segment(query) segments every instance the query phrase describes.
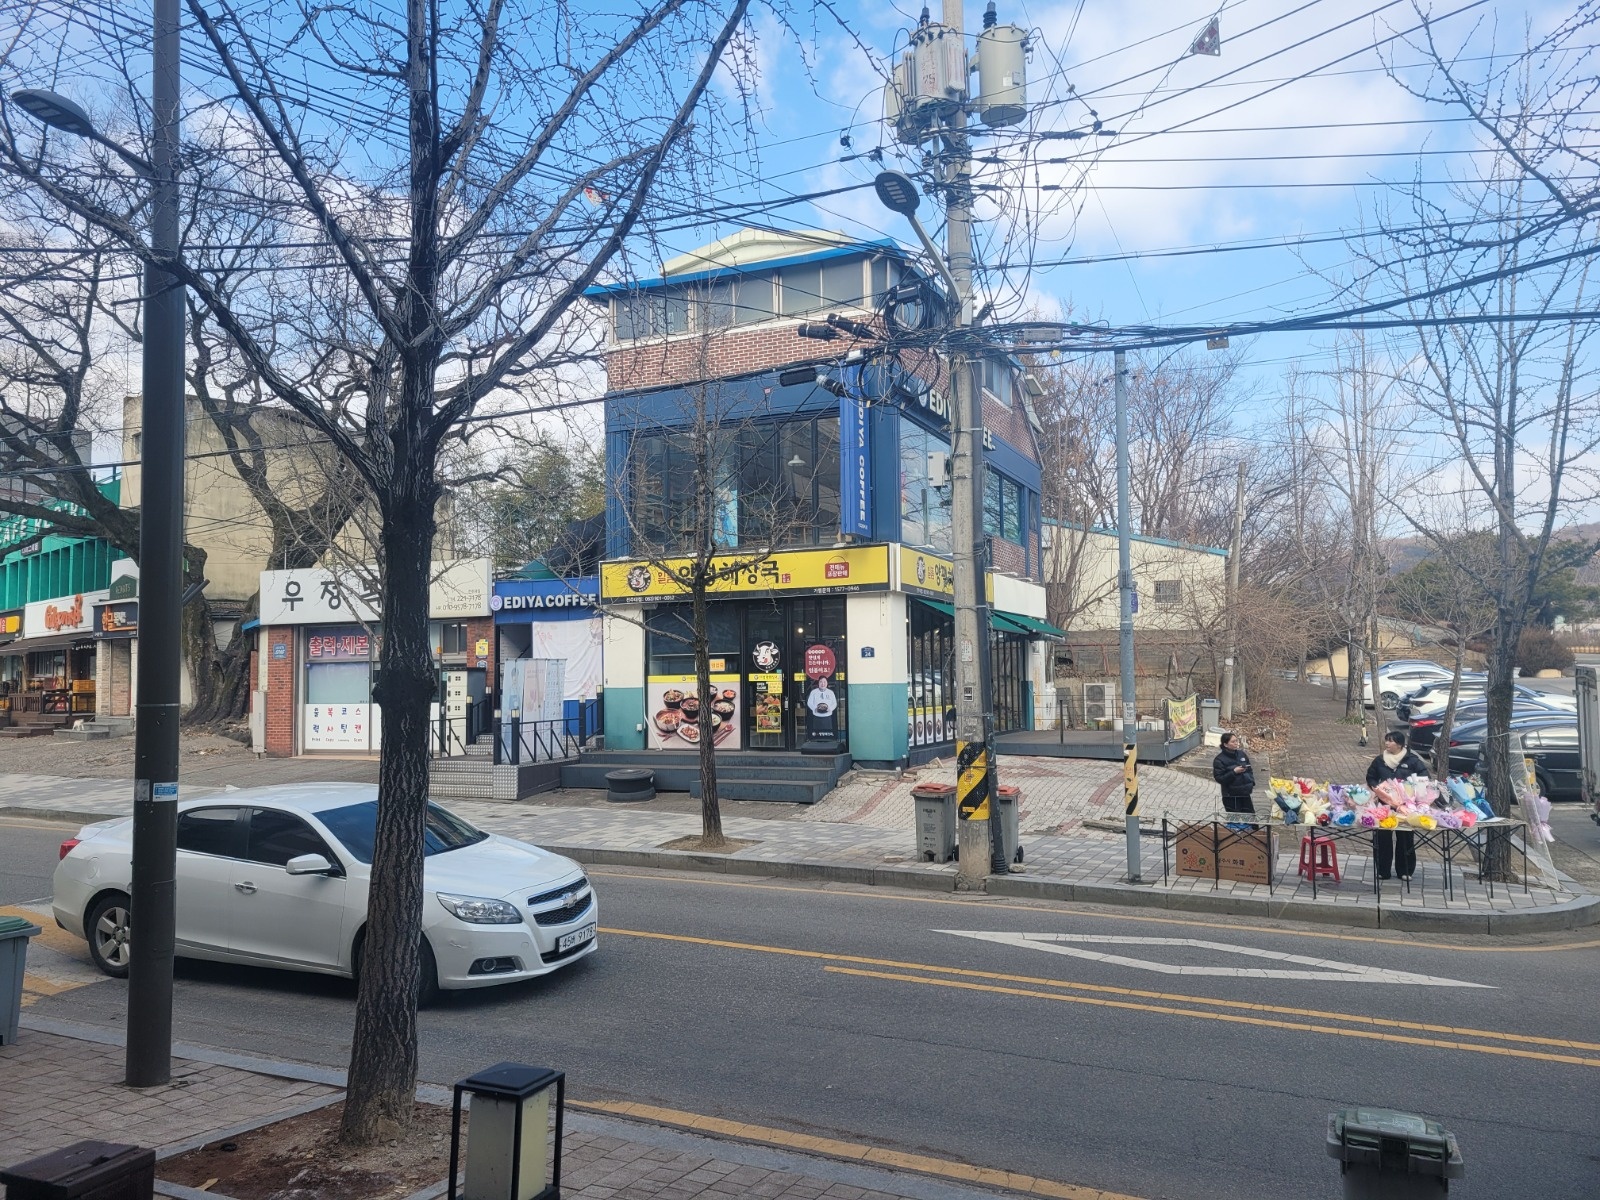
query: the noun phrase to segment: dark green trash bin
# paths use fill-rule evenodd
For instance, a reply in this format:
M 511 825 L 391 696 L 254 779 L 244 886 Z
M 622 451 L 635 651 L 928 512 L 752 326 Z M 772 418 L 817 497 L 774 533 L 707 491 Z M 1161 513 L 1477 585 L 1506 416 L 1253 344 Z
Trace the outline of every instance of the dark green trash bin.
M 17 1039 L 28 939 L 41 933 L 41 928 L 20 917 L 0 916 L 0 1045 L 13 1045 Z
M 1418 1200 L 1446 1195 L 1450 1179 L 1461 1178 L 1465 1168 L 1454 1136 L 1439 1124 L 1418 1115 L 1380 1108 L 1352 1107 L 1330 1114 L 1326 1146 L 1328 1154 L 1341 1162 L 1344 1200 Z

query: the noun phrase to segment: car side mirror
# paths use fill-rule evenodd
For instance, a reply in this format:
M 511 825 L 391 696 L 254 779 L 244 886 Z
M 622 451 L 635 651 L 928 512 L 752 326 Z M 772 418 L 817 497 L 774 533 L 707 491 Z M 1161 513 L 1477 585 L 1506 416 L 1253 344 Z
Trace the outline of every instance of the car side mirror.
M 292 857 L 285 865 L 286 873 L 291 876 L 324 874 L 325 875 L 335 875 L 341 873 L 323 854 L 308 853 Z

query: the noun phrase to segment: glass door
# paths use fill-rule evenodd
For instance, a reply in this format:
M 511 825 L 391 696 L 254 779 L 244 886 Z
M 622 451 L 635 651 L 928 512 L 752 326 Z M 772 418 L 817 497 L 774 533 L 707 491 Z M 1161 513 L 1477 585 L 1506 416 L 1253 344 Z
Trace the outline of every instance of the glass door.
M 781 750 L 793 748 L 792 727 L 785 683 L 791 662 L 786 635 L 788 603 L 781 601 L 767 603 L 756 601 L 747 606 L 744 662 L 748 743 L 752 749 Z
M 796 600 L 791 605 L 790 669 L 786 673 L 793 694 L 790 707 L 800 748 L 813 752 L 842 751 L 847 748 L 848 713 L 847 648 L 844 598 L 825 597 Z

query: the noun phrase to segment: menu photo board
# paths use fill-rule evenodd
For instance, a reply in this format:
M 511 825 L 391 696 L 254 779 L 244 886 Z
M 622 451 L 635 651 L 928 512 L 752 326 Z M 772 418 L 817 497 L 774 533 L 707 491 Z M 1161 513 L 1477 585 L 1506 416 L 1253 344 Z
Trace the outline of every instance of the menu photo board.
M 739 675 L 723 673 L 710 676 L 711 687 L 707 697 L 701 697 L 694 676 L 651 676 L 646 685 L 647 747 L 654 750 L 697 750 L 700 742 L 699 720 L 704 708 L 710 707 L 713 744 L 717 750 L 738 750 L 742 745 Z

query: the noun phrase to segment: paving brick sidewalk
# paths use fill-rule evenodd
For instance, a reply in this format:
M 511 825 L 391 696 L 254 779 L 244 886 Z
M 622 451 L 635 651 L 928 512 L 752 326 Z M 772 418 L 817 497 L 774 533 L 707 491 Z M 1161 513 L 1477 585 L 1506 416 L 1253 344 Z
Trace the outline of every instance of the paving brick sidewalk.
M 135 1091 L 122 1085 L 123 1054 L 113 1035 L 54 1023 L 26 1021 L 18 1044 L 0 1047 L 0 1165 L 11 1165 L 87 1137 L 156 1148 L 159 1160 L 200 1144 L 336 1101 L 342 1095 L 337 1072 L 294 1064 L 275 1064 L 197 1047 L 178 1047 L 171 1085 Z M 563 1194 L 574 1200 L 726 1200 L 732 1197 L 763 1197 L 772 1200 L 990 1200 L 1015 1193 L 856 1161 L 873 1150 L 844 1143 L 840 1159 L 809 1155 L 755 1141 L 730 1139 L 569 1108 L 563 1144 Z M 1102 1193 L 1027 1178 L 1024 1193 L 1091 1200 Z M 444 1087 L 423 1087 L 419 1094 L 434 1103 L 448 1102 Z M 980 1175 L 975 1169 L 953 1162 L 941 1165 L 957 1177 Z M 449 1164 L 441 1160 L 438 1177 L 443 1180 Z M 808 1142 L 803 1135 L 792 1135 L 794 1145 Z M 719 1129 L 730 1122 L 705 1121 Z M 55 1024 L 56 1033 L 36 1027 Z

